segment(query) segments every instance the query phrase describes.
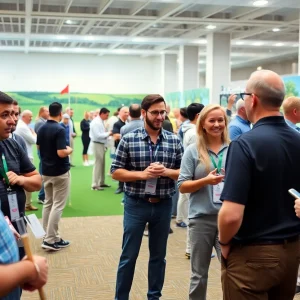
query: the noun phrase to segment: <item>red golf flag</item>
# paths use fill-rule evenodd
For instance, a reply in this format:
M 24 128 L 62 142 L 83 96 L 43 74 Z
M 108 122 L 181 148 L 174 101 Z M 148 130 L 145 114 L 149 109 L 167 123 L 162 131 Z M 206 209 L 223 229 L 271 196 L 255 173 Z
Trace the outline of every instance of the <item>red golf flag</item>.
M 60 93 L 60 94 L 64 94 L 69 93 L 69 85 L 67 85 Z

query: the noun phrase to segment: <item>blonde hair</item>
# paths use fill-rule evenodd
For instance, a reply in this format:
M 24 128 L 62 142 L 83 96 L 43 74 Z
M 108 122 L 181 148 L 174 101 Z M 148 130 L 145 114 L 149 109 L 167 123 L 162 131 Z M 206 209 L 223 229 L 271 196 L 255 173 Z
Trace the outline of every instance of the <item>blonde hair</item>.
M 286 98 L 283 102 L 283 108 L 284 114 L 288 114 L 292 112 L 295 109 L 299 110 L 300 108 L 300 98 L 296 97 L 288 97 L 290 98 Z
M 208 141 L 207 134 L 203 127 L 205 121 L 209 113 L 214 110 L 218 110 L 218 109 L 222 111 L 224 115 L 224 119 L 225 125 L 224 130 L 221 137 L 223 143 L 228 144 L 230 143 L 230 141 L 228 133 L 228 121 L 225 110 L 219 105 L 215 104 L 210 104 L 206 106 L 205 106 L 201 112 L 197 121 L 196 127 L 197 135 L 196 140 L 196 144 L 199 156 L 199 163 L 204 163 L 206 170 L 209 174 L 210 170 L 211 161 L 207 150 L 208 146 Z
M 84 114 L 84 119 L 89 119 L 90 113 L 89 111 L 85 111 Z

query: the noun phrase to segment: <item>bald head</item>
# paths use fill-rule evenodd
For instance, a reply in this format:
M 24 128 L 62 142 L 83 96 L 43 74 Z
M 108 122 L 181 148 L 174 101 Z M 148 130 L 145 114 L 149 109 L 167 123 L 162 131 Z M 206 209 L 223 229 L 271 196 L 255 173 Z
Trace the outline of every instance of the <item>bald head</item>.
M 129 114 L 132 120 L 133 119 L 139 119 L 141 116 L 141 106 L 138 104 L 132 104 L 131 106 L 130 104 L 129 110 Z
M 298 97 L 288 97 L 290 98 L 286 98 L 283 102 L 283 105 L 284 117 L 290 121 L 295 124 L 300 122 L 300 98 Z
M 256 95 L 260 100 L 263 107 L 268 108 L 279 108 L 282 104 L 285 94 L 285 87 L 283 81 L 280 76 L 276 73 L 272 71 L 268 70 L 260 70 L 262 71 L 257 71 L 252 74 L 249 79 L 246 89 L 248 93 L 252 93 Z
M 124 106 L 120 109 L 119 114 L 119 118 L 124 122 L 128 119 L 129 113 L 129 108 L 126 106 Z
M 23 123 L 29 124 L 31 123 L 33 114 L 32 113 L 30 110 L 24 110 L 21 115 L 21 119 L 25 122 Z

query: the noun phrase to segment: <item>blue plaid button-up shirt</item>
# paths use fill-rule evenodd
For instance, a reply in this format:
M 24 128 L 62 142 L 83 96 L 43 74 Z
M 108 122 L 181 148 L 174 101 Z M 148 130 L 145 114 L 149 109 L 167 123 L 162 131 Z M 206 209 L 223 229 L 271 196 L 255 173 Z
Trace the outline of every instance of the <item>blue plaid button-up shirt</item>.
M 18 247 L 15 239 L 12 232 L 9 227 L 1 211 L 0 212 L 0 264 L 8 264 L 17 262 L 19 260 L 19 256 Z
M 125 135 L 121 140 L 117 149 L 115 158 L 111 166 L 111 173 L 118 169 L 125 169 L 131 171 L 144 171 L 152 162 L 161 162 L 166 168 L 173 169 L 179 169 L 183 153 L 183 147 L 178 137 L 174 134 L 163 129 L 162 129 L 157 141 L 156 147 L 158 147 L 154 161 L 151 158 L 151 152 L 149 146 L 150 137 L 146 131 L 145 128 L 141 127 Z M 175 183 L 173 179 L 166 177 L 158 178 L 155 196 L 162 198 L 170 198 L 175 192 Z M 125 183 L 125 193 L 130 196 L 144 198 L 145 196 L 145 192 L 146 180 L 138 180 L 140 181 L 128 182 Z M 153 151 L 153 155 L 156 151 L 152 144 Z

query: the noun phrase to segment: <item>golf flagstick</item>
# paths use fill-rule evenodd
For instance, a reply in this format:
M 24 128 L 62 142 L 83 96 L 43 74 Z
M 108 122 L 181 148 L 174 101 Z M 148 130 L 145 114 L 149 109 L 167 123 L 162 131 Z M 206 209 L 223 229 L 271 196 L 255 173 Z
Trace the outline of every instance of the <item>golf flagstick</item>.
M 34 263 L 34 261 L 31 249 L 29 240 L 29 236 L 26 230 L 26 227 L 23 219 L 22 217 L 15 220 L 23 243 L 26 255 L 28 260 Z M 41 289 L 38 289 L 39 295 L 41 300 L 46 300 L 46 297 L 43 288 L 39 288 Z

